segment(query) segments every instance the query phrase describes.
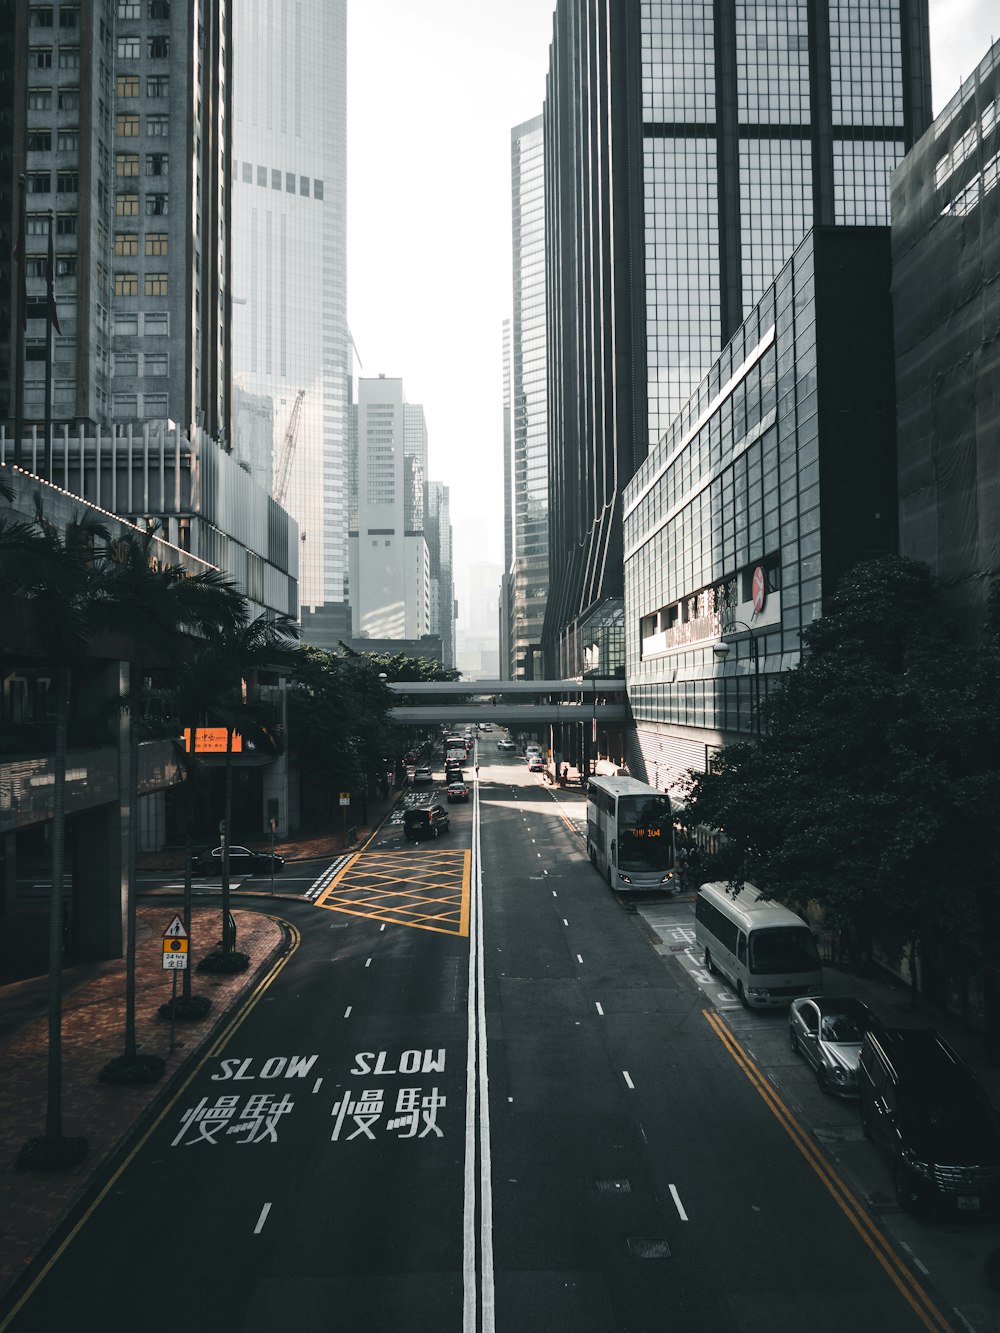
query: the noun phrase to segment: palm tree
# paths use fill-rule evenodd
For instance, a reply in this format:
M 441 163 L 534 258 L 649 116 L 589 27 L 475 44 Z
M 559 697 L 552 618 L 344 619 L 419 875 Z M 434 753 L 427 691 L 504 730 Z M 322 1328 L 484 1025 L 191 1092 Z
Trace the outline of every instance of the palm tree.
M 49 941 L 47 1100 L 44 1137 L 27 1140 L 17 1160 L 24 1166 L 74 1165 L 87 1151 L 86 1140 L 62 1136 L 62 971 L 64 936 L 63 885 L 65 850 L 65 782 L 72 668 L 88 651 L 95 615 L 106 593 L 93 558 L 95 544 L 108 536 L 104 527 L 88 519 L 73 520 L 61 535 L 38 506 L 34 522 L 0 522 L 0 592 L 25 599 L 32 604 L 31 632 L 38 638 L 41 652 L 54 663 L 55 733 Z
M 159 1062 L 137 1062 L 135 1010 L 136 984 L 135 980 L 139 779 L 139 742 L 145 703 L 142 678 L 146 662 L 153 658 L 170 661 L 192 631 L 208 637 L 229 631 L 246 604 L 233 583 L 213 569 L 192 576 L 179 565 L 161 565 L 154 552 L 155 528 L 146 533 L 127 536 L 115 542 L 115 560 L 107 562 L 111 573 L 102 619 L 104 627 L 122 631 L 130 638 L 129 691 L 123 702 L 129 716 L 129 817 L 127 843 L 127 886 L 126 995 L 123 1057 L 107 1066 L 105 1076 L 112 1082 L 119 1077 L 130 1081 L 143 1076 L 140 1064 L 149 1065 L 148 1076 L 155 1078 L 163 1071 Z

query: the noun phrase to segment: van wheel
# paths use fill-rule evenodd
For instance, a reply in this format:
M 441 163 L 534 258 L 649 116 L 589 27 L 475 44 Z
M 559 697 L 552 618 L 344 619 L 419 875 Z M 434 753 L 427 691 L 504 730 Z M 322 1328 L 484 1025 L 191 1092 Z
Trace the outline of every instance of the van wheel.
M 740 981 L 737 986 L 737 992 L 740 1003 L 745 1008 L 750 1008 L 742 982 Z
M 715 976 L 716 974 L 716 969 L 709 950 L 706 947 L 704 955 L 704 963 L 706 968 L 710 975 Z

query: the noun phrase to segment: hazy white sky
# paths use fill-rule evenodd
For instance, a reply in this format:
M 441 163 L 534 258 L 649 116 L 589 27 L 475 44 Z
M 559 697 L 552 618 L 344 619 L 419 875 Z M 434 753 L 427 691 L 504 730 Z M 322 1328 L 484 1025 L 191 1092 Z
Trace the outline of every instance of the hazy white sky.
M 458 569 L 482 558 L 502 563 L 502 323 L 511 305 L 510 128 L 542 111 L 554 0 L 348 0 L 348 312 L 364 375 L 401 375 L 409 402 L 423 403 L 428 421 L 431 476 L 450 486 Z M 1000 34 L 1000 11 L 995 0 L 930 0 L 934 112 L 942 109 Z

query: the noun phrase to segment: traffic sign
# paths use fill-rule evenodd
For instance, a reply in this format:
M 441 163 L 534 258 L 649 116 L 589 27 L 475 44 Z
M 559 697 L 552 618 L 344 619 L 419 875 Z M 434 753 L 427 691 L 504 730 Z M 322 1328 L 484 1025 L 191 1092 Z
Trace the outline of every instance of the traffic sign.
M 350 803 L 350 792 L 339 792 L 339 806 L 348 806 Z
M 185 970 L 188 965 L 188 950 L 189 942 L 186 937 L 182 938 L 176 937 L 170 938 L 164 937 L 163 944 L 163 960 L 162 965 L 164 970 Z
M 172 921 L 165 931 L 163 937 L 164 940 L 171 939 L 188 939 L 188 934 L 182 920 L 179 916 L 175 915 Z

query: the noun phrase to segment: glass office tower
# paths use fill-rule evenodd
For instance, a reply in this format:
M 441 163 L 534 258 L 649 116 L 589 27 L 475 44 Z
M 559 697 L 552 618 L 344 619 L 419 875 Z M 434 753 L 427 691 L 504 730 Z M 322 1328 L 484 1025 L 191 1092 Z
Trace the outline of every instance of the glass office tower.
M 548 502 L 544 184 L 544 152 L 542 116 L 538 116 L 511 130 L 513 273 L 513 315 L 511 335 L 512 488 L 506 499 L 511 508 L 512 582 L 511 679 L 532 677 L 534 645 L 540 644 L 548 590 Z
M 928 0 L 626 0 L 610 19 L 605 5 L 592 0 L 558 0 L 545 103 L 547 278 L 549 284 L 551 591 L 544 633 L 549 667 L 575 675 L 595 629 L 622 595 L 621 493 L 650 448 L 657 442 L 807 231 L 815 225 L 888 225 L 888 177 L 930 121 Z
M 310 619 L 315 614 L 317 631 L 349 633 L 349 617 L 341 611 L 347 599 L 347 440 L 350 361 L 346 306 L 346 0 L 302 0 L 291 8 L 277 0 L 243 0 L 233 18 L 234 69 L 233 190 L 233 406 L 235 451 L 299 523 L 301 544 L 300 583 L 304 639 L 310 641 Z M 328 622 L 334 612 L 343 613 L 332 630 Z

